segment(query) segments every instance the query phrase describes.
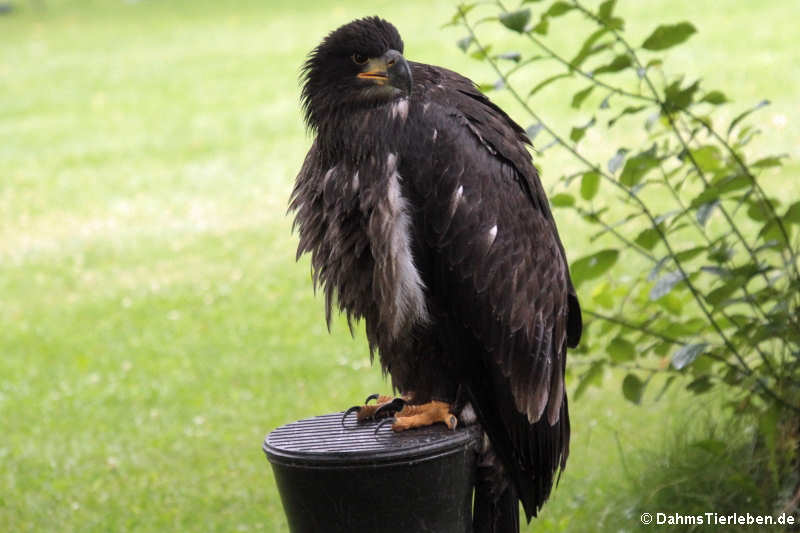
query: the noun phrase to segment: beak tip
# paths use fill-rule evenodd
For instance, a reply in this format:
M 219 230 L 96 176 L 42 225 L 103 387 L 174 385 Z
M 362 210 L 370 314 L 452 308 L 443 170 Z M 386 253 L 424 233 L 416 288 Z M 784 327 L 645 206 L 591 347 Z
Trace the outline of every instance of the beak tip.
M 413 78 L 409 64 L 402 55 L 400 55 L 395 62 L 388 70 L 390 84 L 396 88 L 402 91 L 407 95 L 411 94 L 413 86 Z

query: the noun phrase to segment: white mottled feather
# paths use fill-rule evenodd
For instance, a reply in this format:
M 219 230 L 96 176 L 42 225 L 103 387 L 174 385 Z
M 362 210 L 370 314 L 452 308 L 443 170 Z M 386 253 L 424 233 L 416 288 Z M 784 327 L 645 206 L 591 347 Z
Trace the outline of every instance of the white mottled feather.
M 477 416 L 475 412 L 471 403 L 467 403 L 462 409 L 458 416 L 459 422 L 463 425 L 469 425 L 474 424 L 477 420 Z
M 496 238 L 498 229 L 497 225 L 495 225 L 491 227 L 487 233 L 487 237 L 488 247 L 492 246 Z
M 323 184 L 327 184 L 327 183 L 335 171 L 337 166 L 333 166 L 335 167 L 330 168 L 325 174 L 323 178 Z
M 392 118 L 399 118 L 404 121 L 405 121 L 408 115 L 409 103 L 407 98 L 400 98 L 392 105 L 391 110 Z
M 395 303 L 392 333 L 396 338 L 404 324 L 416 322 L 427 322 L 429 318 L 424 292 L 425 286 L 414 263 L 411 250 L 410 223 L 406 201 L 401 192 L 400 183 L 401 177 L 397 171 L 396 154 L 389 154 L 386 165 L 388 176 L 387 201 L 389 208 L 385 222 L 389 227 L 389 256 L 395 267 L 394 286 Z
M 456 190 L 451 198 L 449 209 L 449 215 L 451 219 L 453 217 L 459 204 L 463 198 L 463 186 L 459 185 L 459 186 Z

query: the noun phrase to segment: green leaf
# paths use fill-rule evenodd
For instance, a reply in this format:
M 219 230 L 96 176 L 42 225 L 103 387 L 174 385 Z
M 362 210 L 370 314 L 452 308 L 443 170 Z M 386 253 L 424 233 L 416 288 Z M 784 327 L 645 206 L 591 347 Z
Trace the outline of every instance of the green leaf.
M 709 171 L 714 171 L 720 168 L 723 165 L 722 154 L 718 146 L 714 145 L 706 145 L 690 151 L 692 157 L 701 170 L 708 172 Z
M 679 295 L 674 292 L 672 292 L 660 298 L 656 302 L 659 307 L 665 310 L 675 317 L 679 317 L 683 316 L 683 307 L 686 301 L 684 297 Z
M 663 386 L 654 399 L 655 401 L 659 401 L 667 391 L 671 384 L 675 382 L 676 376 L 674 375 L 670 375 L 665 382 Z
M 509 60 L 518 63 L 521 59 L 521 53 L 514 51 L 510 52 L 506 52 L 495 56 L 496 59 L 500 59 Z
M 571 271 L 572 279 L 576 287 L 580 285 L 583 281 L 594 279 L 599 277 L 611 268 L 616 262 L 619 256 L 619 251 L 615 249 L 605 249 L 594 254 L 575 260 L 571 265 Z
M 640 153 L 628 159 L 625 164 L 619 179 L 621 183 L 629 187 L 632 187 L 639 183 L 648 172 L 659 165 L 660 161 L 656 156 L 656 147 L 655 144 L 648 150 Z
M 723 285 L 713 290 L 705 296 L 705 300 L 711 305 L 716 308 L 720 304 L 726 301 L 740 288 L 735 279 L 731 282 Z
M 661 298 L 667 294 L 680 282 L 684 279 L 683 274 L 679 271 L 675 271 L 666 273 L 660 277 L 650 291 L 649 298 L 651 301 L 655 301 Z
M 714 266 L 702 266 L 701 271 L 721 277 L 726 278 L 730 276 L 729 270 L 720 267 Z
M 534 26 L 531 31 L 532 31 L 541 35 L 547 35 L 549 27 L 549 23 L 548 18 L 542 17 L 539 23 Z
M 589 57 L 608 48 L 612 44 L 609 42 L 603 43 L 600 45 L 595 46 L 596 41 L 610 30 L 606 28 L 602 28 L 595 31 L 585 40 L 576 56 L 570 61 L 570 65 L 574 68 L 579 68 L 582 63 Z
M 659 25 L 642 44 L 642 48 L 655 51 L 667 49 L 684 42 L 698 30 L 689 22 L 681 22 L 681 23 L 670 25 Z
M 630 373 L 625 376 L 622 385 L 622 391 L 625 398 L 631 402 L 638 405 L 641 401 L 645 384 L 639 377 L 634 374 Z
M 611 174 L 614 174 L 622 165 L 629 150 L 625 148 L 620 148 L 613 157 L 609 160 L 608 165 L 608 169 Z
M 800 224 L 800 200 L 788 207 L 784 215 L 781 217 L 784 223 L 793 224 Z
M 754 168 L 760 168 L 779 167 L 783 165 L 781 160 L 789 156 L 785 154 L 781 154 L 781 155 L 762 158 L 751 165 L 750 166 Z
M 604 73 L 614 73 L 626 69 L 632 65 L 632 59 L 626 54 L 619 54 L 610 63 L 602 66 L 594 70 L 593 74 L 596 75 Z
M 477 4 L 477 2 L 473 2 L 471 3 L 461 4 L 457 6 L 457 10 L 452 17 L 449 22 L 445 23 L 442 27 L 453 26 L 459 24 L 469 11 L 471 11 Z
M 671 361 L 673 366 L 678 370 L 680 370 L 692 363 L 705 349 L 709 345 L 706 343 L 699 343 L 695 344 L 688 344 L 683 346 L 674 353 Z
M 786 246 L 785 239 L 776 219 L 770 217 L 758 233 L 758 237 L 768 242 L 775 241 L 778 245 L 782 247 Z M 793 232 L 792 225 L 800 225 L 800 202 L 796 202 L 788 207 L 784 215 L 780 217 L 787 234 L 791 238 Z
M 685 109 L 692 103 L 694 95 L 699 88 L 699 80 L 685 88 L 681 88 L 682 79 L 679 79 L 669 85 L 665 88 L 664 103 L 667 112 L 671 113 Z
M 705 375 L 696 379 L 689 384 L 686 388 L 692 392 L 699 395 L 704 393 L 711 389 L 713 385 L 710 380 L 709 376 Z
M 570 73 L 562 73 L 547 78 L 538 84 L 530 91 L 528 95 L 529 97 L 533 95 L 543 88 L 557 80 L 563 78 L 572 76 Z
M 747 212 L 748 217 L 753 220 L 759 222 L 764 222 L 771 216 L 769 211 L 762 201 L 755 200 L 757 201 L 749 200 L 749 206 Z
M 725 94 L 717 90 L 707 92 L 699 102 L 705 102 L 710 103 L 714 105 L 720 105 L 729 102 Z
M 752 184 L 752 180 L 747 174 L 729 174 L 717 173 L 711 181 L 711 186 L 718 189 L 721 193 L 725 193 L 735 191 L 744 188 L 748 185 Z
M 721 240 L 709 249 L 708 256 L 709 259 L 719 264 L 725 263 L 733 257 L 734 253 L 733 249 L 728 244 L 726 240 Z M 725 275 L 729 275 L 728 270 Z
M 611 127 L 622 117 L 626 115 L 638 113 L 640 111 L 646 108 L 648 106 L 627 106 L 623 111 L 613 118 L 608 121 L 608 126 Z
M 595 171 L 590 171 L 585 173 L 584 173 L 581 179 L 580 193 L 582 198 L 588 201 L 593 199 L 597 193 L 599 188 L 600 178 L 601 178 L 600 174 Z
M 575 8 L 573 5 L 567 2 L 563 1 L 558 1 L 553 3 L 543 15 L 544 18 L 557 17 L 563 15 L 568 12 Z
M 720 200 L 723 195 L 751 186 L 752 182 L 748 176 L 741 174 L 727 175 L 713 183 L 692 200 L 690 207 L 695 208 L 708 203 Z
M 754 112 L 770 104 L 770 100 L 763 100 L 757 104 L 753 107 L 743 112 L 733 119 L 728 129 L 727 134 L 729 136 L 737 124 L 742 121 L 745 117 Z
M 681 251 L 676 254 L 676 259 L 681 262 L 688 261 L 696 257 L 706 250 L 706 246 L 698 246 L 685 250 Z
M 526 133 L 532 142 L 536 136 L 544 129 L 544 125 L 541 123 L 537 123 L 530 126 L 526 129 Z
M 671 256 L 667 255 L 658 260 L 649 273 L 647 277 L 647 281 L 654 281 L 666 263 L 667 264 L 671 259 Z
M 583 126 L 577 127 L 572 127 L 570 134 L 570 139 L 574 142 L 579 142 L 583 137 L 588 129 L 592 127 L 596 123 L 596 119 L 593 117 L 590 121 Z
M 576 402 L 590 385 L 599 385 L 602 381 L 604 366 L 602 361 L 595 361 L 590 366 L 586 372 L 580 377 L 580 381 L 573 394 L 574 399 Z
M 596 285 L 591 294 L 592 300 L 600 306 L 606 309 L 613 309 L 616 303 L 615 294 L 611 287 L 610 283 L 606 280 L 604 280 Z
M 618 362 L 622 362 L 634 360 L 636 356 L 636 349 L 634 344 L 620 336 L 616 336 L 610 343 L 608 349 L 611 359 Z
M 611 29 L 618 30 L 624 30 L 624 19 L 620 17 L 612 17 L 605 22 L 607 27 Z
M 651 113 L 647 118 L 645 124 L 645 128 L 648 132 L 652 130 L 653 126 L 661 120 L 663 121 L 662 116 L 660 112 Z
M 597 15 L 600 20 L 604 21 L 608 21 L 612 17 L 614 8 L 617 0 L 606 0 L 600 4 Z
M 487 58 L 491 49 L 492 45 L 488 45 L 482 48 L 479 48 L 470 54 L 473 59 L 482 60 Z
M 575 205 L 575 199 L 572 195 L 565 193 L 560 193 L 550 197 L 550 202 L 553 207 L 570 207 Z
M 652 250 L 659 241 L 660 240 L 660 236 L 657 230 L 651 227 L 643 230 L 638 234 L 634 241 L 638 245 L 648 250 Z
M 703 228 L 710 217 L 717 205 L 719 205 L 719 200 L 713 200 L 713 201 L 700 205 L 697 209 L 696 215 L 696 219 L 698 223 Z
M 473 37 L 471 36 L 467 36 L 460 39 L 457 42 L 458 47 L 464 52 L 466 52 L 470 46 L 473 41 Z
M 759 232 L 758 235 L 759 238 L 768 243 L 774 241 L 782 246 L 784 244 L 783 241 L 779 226 L 775 220 L 771 219 L 765 224 Z
M 744 125 L 739 131 L 737 136 L 737 140 L 734 146 L 736 148 L 743 148 L 753 140 L 756 136 L 761 134 L 763 132 L 756 128 L 751 125 Z
M 586 88 L 574 94 L 572 99 L 571 106 L 572 108 L 579 109 L 584 100 L 589 96 L 595 87 L 595 85 L 591 85 Z
M 519 10 L 500 14 L 499 19 L 502 24 L 508 28 L 519 33 L 523 33 L 531 17 L 530 9 L 526 8 Z

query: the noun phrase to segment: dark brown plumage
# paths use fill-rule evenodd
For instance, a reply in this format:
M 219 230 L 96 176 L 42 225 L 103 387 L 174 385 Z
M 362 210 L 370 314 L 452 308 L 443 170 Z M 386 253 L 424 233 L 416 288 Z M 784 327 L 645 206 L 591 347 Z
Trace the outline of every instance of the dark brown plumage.
M 300 236 L 298 255 L 311 252 L 314 282 L 324 289 L 328 321 L 335 305 L 351 320 L 364 319 L 371 352 L 378 351 L 381 364 L 400 393 L 412 393 L 415 404 L 435 399 L 452 402 L 459 390 L 467 397 L 491 443 L 482 457 L 475 502 L 476 531 L 506 531 L 517 527 L 517 500 L 521 501 L 529 520 L 548 497 L 556 472 L 566 464 L 570 430 L 564 376 L 567 346 L 576 346 L 581 334 L 580 307 L 568 273 L 566 259 L 544 191 L 530 157 L 524 131 L 478 91 L 471 81 L 447 69 L 404 60 L 401 36 L 390 23 L 374 17 L 352 22 L 331 33 L 310 55 L 304 70 L 303 102 L 308 126 L 316 136 L 297 179 L 290 204 Z

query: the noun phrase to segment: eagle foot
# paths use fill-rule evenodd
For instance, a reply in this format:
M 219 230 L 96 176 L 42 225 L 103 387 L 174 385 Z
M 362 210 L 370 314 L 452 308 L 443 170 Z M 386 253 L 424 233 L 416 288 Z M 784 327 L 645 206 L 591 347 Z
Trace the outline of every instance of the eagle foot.
M 438 423 L 443 423 L 451 430 L 456 428 L 458 421 L 456 416 L 451 411 L 451 406 L 448 402 L 432 401 L 424 404 L 414 405 L 406 405 L 392 418 L 382 420 L 377 426 L 375 432 L 388 423 L 392 424 L 392 430 L 396 432 L 404 431 L 409 429 L 429 426 Z
M 351 407 L 343 414 L 341 423 L 344 427 L 345 420 L 351 413 L 355 412 L 357 421 L 361 422 L 369 420 L 378 420 L 390 417 L 405 407 L 407 399 L 400 397 L 394 397 L 376 394 L 372 394 L 366 398 L 364 405 Z M 376 404 L 370 404 L 370 400 L 376 400 Z

